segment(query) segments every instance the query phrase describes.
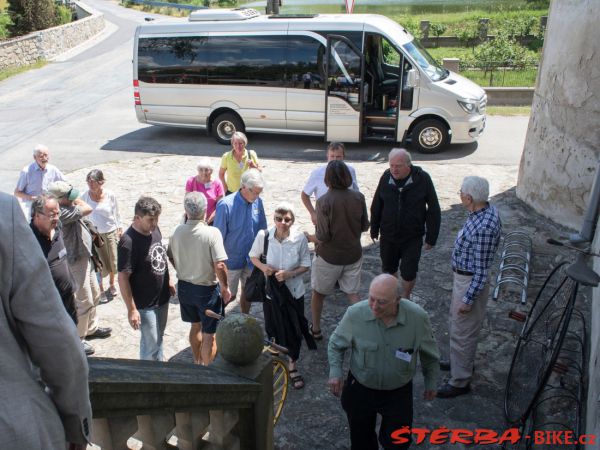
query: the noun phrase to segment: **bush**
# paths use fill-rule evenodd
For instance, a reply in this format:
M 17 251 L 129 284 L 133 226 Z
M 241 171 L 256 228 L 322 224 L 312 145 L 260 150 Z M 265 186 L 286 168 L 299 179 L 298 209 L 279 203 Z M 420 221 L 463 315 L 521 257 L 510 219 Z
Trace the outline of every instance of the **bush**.
M 9 27 L 12 23 L 9 14 L 6 12 L 0 12 L 0 39 L 6 39 L 10 37 L 9 31 Z
M 17 36 L 44 29 L 54 26 L 56 18 L 55 11 L 55 5 L 53 0 L 9 0 L 9 6 L 8 10 L 12 24 L 8 27 L 12 36 Z
M 55 20 L 56 25 L 60 25 L 64 24 L 69 23 L 73 20 L 73 11 L 68 7 L 64 5 L 57 4 L 55 12 L 56 16 L 56 22 Z
M 438 23 L 431 23 L 430 26 L 430 31 L 437 39 L 444 34 L 447 28 L 446 25 Z

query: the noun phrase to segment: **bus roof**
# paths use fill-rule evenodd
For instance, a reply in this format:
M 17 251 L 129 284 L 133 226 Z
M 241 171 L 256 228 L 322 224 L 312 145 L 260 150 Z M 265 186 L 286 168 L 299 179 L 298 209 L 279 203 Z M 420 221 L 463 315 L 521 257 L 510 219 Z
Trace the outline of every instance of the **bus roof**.
M 163 36 L 173 34 L 189 34 L 215 32 L 264 32 L 287 31 L 355 31 L 378 32 L 383 34 L 401 46 L 414 38 L 398 23 L 382 15 L 370 14 L 319 14 L 312 16 L 274 16 L 260 15 L 250 18 L 231 20 L 206 20 L 168 19 L 141 25 L 137 28 L 139 37 Z M 209 10 L 199 10 L 194 13 L 196 17 Z

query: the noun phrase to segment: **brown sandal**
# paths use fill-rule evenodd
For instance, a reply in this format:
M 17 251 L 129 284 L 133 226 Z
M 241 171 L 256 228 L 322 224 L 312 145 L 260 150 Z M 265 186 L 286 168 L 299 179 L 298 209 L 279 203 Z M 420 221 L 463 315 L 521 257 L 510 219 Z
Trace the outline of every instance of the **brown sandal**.
M 293 388 L 298 390 L 304 388 L 305 385 L 303 377 L 300 375 L 297 369 L 295 369 L 289 371 L 290 379 Z

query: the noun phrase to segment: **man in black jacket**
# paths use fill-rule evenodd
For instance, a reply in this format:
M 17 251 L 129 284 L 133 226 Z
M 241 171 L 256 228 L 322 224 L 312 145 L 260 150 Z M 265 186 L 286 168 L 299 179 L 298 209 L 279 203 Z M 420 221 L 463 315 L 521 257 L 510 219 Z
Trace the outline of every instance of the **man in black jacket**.
M 381 236 L 380 251 L 383 272 L 396 275 L 399 267 L 402 281 L 403 297 L 409 298 L 415 283 L 424 235 L 425 235 L 425 250 L 431 249 L 436 243 L 440 228 L 441 214 L 436 192 L 430 176 L 418 166 L 412 166 L 410 152 L 401 148 L 393 148 L 389 155 L 389 169 L 384 172 L 378 184 L 371 207 L 371 236 L 374 241 Z

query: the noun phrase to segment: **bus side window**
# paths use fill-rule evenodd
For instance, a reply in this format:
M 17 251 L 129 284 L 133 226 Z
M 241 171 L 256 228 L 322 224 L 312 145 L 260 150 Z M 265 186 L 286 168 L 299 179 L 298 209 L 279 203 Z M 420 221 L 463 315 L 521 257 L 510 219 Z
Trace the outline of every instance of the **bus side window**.
M 308 36 L 294 35 L 288 35 L 287 65 L 287 84 L 289 88 L 311 89 L 324 90 L 325 86 L 324 82 L 325 78 L 324 61 L 325 47 L 318 41 Z

